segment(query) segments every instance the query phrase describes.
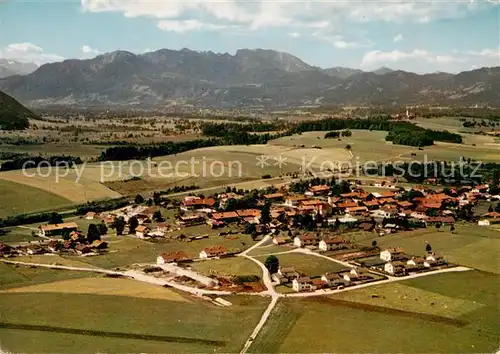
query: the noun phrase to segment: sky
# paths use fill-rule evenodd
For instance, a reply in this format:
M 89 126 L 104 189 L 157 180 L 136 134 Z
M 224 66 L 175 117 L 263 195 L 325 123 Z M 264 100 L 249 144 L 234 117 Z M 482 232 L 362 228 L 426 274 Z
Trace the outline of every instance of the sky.
M 500 0 L 421 0 L 417 1 L 385 0 L 354 1 L 334 0 L 305 1 L 301 0 L 213 0 L 209 1 L 187 0 L 181 1 L 157 0 L 0 0 L 0 58 L 40 64 L 68 59 L 88 59 L 103 53 L 120 50 L 142 53 L 165 48 L 234 53 L 241 48 L 261 48 L 287 52 L 300 58 L 309 64 L 325 68 L 339 66 L 371 70 L 385 66 L 395 69 L 424 73 L 441 71 L 454 73 L 486 66 L 500 66 Z

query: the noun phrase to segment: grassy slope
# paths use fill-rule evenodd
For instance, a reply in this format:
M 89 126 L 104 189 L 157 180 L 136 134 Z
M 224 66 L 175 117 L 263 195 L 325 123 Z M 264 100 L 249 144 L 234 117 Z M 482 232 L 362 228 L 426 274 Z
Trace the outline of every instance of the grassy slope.
M 54 270 L 43 268 L 33 268 L 22 266 L 17 266 L 0 263 L 0 288 L 1 290 L 37 284 L 42 284 L 62 280 L 80 278 L 92 276 L 94 273 L 80 272 L 75 272 L 63 270 Z
M 49 293 L 36 294 L 0 294 L 0 312 L 2 316 L 2 322 L 29 325 L 51 326 L 75 329 L 89 329 L 100 331 L 187 338 L 188 342 L 168 341 L 157 341 L 82 335 L 73 335 L 22 330 L 0 329 L 0 340 L 4 349 L 19 352 L 104 352 L 237 352 L 241 347 L 260 317 L 267 301 L 258 297 L 247 298 L 229 308 L 215 306 L 205 302 L 184 302 L 111 296 Z M 204 340 L 221 341 L 223 344 L 203 343 Z
M 230 258 L 226 258 L 217 260 L 209 260 L 200 262 L 196 262 L 189 265 L 196 271 L 206 275 L 211 275 L 210 270 L 216 271 L 215 275 L 223 276 L 224 275 L 228 276 L 231 275 L 256 275 L 262 277 L 261 270 L 255 263 L 247 259 L 240 257 L 234 257 Z
M 38 188 L 32 187 L 9 181 L 0 179 L 0 193 L 1 199 L 0 208 L 0 217 L 4 217 L 12 215 L 17 215 L 23 213 L 27 213 L 50 208 L 54 208 L 66 205 L 71 204 L 71 201 L 67 199 L 47 191 Z
M 24 128 L 28 126 L 28 118 L 33 118 L 37 117 L 36 115 L 13 98 L 5 93 L 0 91 L 0 125 L 5 127 L 6 126 L 11 126 L 22 127 Z
M 280 262 L 280 266 L 287 267 L 295 267 L 296 271 L 303 273 L 308 276 L 320 276 L 328 272 L 338 272 L 347 269 L 337 263 L 336 263 L 320 257 L 301 254 L 295 253 L 288 253 L 286 254 L 280 254 L 276 255 Z M 267 257 L 257 257 L 260 261 L 264 263 Z
M 367 352 L 390 353 L 415 353 L 430 352 L 457 353 L 491 352 L 497 349 L 500 338 L 497 329 L 500 324 L 496 286 L 500 279 L 496 274 L 477 272 L 452 273 L 426 277 L 403 282 L 408 287 L 414 288 L 413 296 L 419 293 L 418 302 L 428 301 L 428 296 L 435 300 L 447 300 L 434 305 L 472 305 L 465 309 L 458 307 L 455 316 L 445 307 L 435 309 L 435 314 L 426 313 L 425 305 L 404 305 L 403 311 L 391 309 L 391 304 L 387 299 L 379 298 L 379 304 L 360 304 L 329 298 L 282 300 L 276 309 L 251 348 L 251 352 L 341 352 L 348 353 Z M 394 290 L 391 283 L 385 287 L 385 294 L 380 287 L 370 288 L 380 296 L 387 294 Z M 357 294 L 349 292 L 342 296 L 349 301 L 349 294 Z

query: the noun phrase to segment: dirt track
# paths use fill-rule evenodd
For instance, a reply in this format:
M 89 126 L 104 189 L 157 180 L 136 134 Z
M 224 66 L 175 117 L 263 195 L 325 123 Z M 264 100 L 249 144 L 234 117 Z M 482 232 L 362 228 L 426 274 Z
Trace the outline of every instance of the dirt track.
M 176 337 L 155 335 L 139 334 L 119 332 L 113 332 L 90 330 L 68 328 L 36 325 L 4 323 L 0 323 L 0 329 L 7 329 L 24 330 L 37 331 L 83 335 L 101 337 L 106 337 L 128 339 L 134 339 L 169 342 L 186 343 L 190 343 L 204 345 L 209 345 L 221 347 L 225 345 L 226 343 L 222 341 L 208 340 L 204 339 L 181 337 Z

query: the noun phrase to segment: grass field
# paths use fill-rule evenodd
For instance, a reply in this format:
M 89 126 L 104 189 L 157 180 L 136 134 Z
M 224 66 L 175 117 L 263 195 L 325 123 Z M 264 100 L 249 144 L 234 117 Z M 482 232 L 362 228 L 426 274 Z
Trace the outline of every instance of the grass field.
M 219 307 L 201 300 L 185 302 L 164 300 L 88 294 L 42 293 L 30 293 L 0 294 L 0 312 L 2 316 L 0 330 L 0 341 L 4 350 L 15 352 L 35 353 L 74 352 L 146 352 L 150 353 L 181 352 L 238 352 L 259 319 L 268 301 L 259 297 L 239 299 L 230 307 Z
M 52 193 L 43 189 L 32 187 L 11 181 L 0 179 L 0 218 L 4 218 L 4 217 L 43 210 L 50 208 L 55 208 L 71 204 L 70 200 L 54 193 Z
M 254 180 L 259 180 L 264 175 L 275 177 L 289 173 L 299 173 L 301 166 L 305 164 L 317 169 L 324 163 L 323 167 L 326 171 L 334 163 L 377 161 L 414 160 L 457 160 L 462 156 L 483 161 L 500 161 L 500 144 L 495 143 L 494 137 L 467 134 L 463 134 L 465 144 L 450 144 L 437 142 L 434 146 L 426 147 L 421 151 L 413 147 L 394 145 L 385 141 L 386 132 L 354 130 L 352 136 L 339 139 L 324 139 L 325 132 L 311 132 L 275 139 L 264 145 L 232 146 L 220 146 L 198 149 L 174 155 L 153 158 L 154 163 L 149 165 L 145 162 L 119 162 L 89 163 L 76 170 L 60 171 L 68 174 L 55 183 L 55 172 L 49 173 L 47 177 L 38 176 L 32 177 L 23 176 L 21 171 L 9 171 L 0 173 L 0 179 L 6 180 L 45 190 L 74 202 L 78 202 L 140 193 L 166 189 L 173 186 L 195 184 L 203 188 L 247 182 L 249 186 L 241 186 L 241 188 L 254 188 L 266 186 L 266 182 L 258 181 L 258 185 L 253 186 Z M 457 128 L 454 119 L 439 121 L 426 120 L 421 124 L 434 124 L 434 128 Z M 263 154 L 267 157 L 264 166 L 257 164 Z M 353 157 L 344 147 L 349 144 L 352 148 Z M 142 176 L 140 180 L 128 181 L 135 175 Z M 276 159 L 281 157 L 283 164 L 279 166 Z M 81 173 L 79 180 L 76 173 Z
M 229 276 L 248 275 L 255 275 L 262 277 L 262 272 L 259 266 L 257 266 L 254 262 L 242 257 L 232 257 L 230 258 L 226 258 L 213 260 L 209 260 L 191 263 L 189 266 L 198 272 L 207 275 Z M 212 274 L 210 270 L 216 271 Z
M 55 281 L 55 282 L 18 287 L 2 291 L 1 293 L 55 293 L 53 292 L 68 294 L 92 294 L 99 295 L 120 296 L 166 300 L 183 302 L 188 300 L 175 291 L 158 286 L 133 280 L 127 279 L 100 277 L 85 278 Z
M 23 174 L 23 170 L 17 170 L 2 172 L 0 174 L 0 180 L 5 181 L 15 182 L 24 186 L 33 187 L 60 197 L 75 203 L 82 203 L 91 200 L 120 197 L 120 194 L 111 190 L 100 183 L 98 175 L 100 170 L 94 167 L 79 165 L 78 168 L 83 168 L 83 175 L 79 179 L 75 170 L 66 171 L 60 170 L 61 176 L 58 180 L 56 169 L 49 170 L 40 169 L 42 173 L 37 173 L 36 169 L 26 171 L 32 175 Z M 41 208 L 37 204 L 33 204 L 39 209 Z M 62 176 L 67 172 L 68 176 Z
M 249 235 L 231 235 L 236 239 L 230 239 L 226 237 L 214 236 L 204 239 L 191 242 L 183 241 L 169 241 L 162 243 L 153 243 L 138 239 L 127 237 L 108 236 L 106 240 L 109 246 L 109 253 L 93 257 L 69 257 L 65 256 L 64 258 L 75 259 L 85 263 L 108 269 L 126 266 L 135 263 L 155 263 L 157 258 L 160 254 L 165 252 L 184 251 L 192 258 L 198 258 L 200 251 L 205 248 L 216 245 L 222 245 L 229 249 L 242 249 L 241 241 L 245 243 L 247 248 L 254 243 Z
M 287 267 L 294 267 L 297 272 L 303 273 L 307 276 L 320 276 L 328 272 L 330 273 L 343 271 L 348 269 L 339 264 L 324 258 L 310 255 L 306 255 L 298 253 L 287 253 L 276 255 L 279 260 L 280 266 Z M 257 257 L 257 259 L 264 263 L 267 257 Z
M 281 300 L 249 351 L 257 353 L 296 352 L 321 353 L 327 352 L 350 353 L 429 353 L 433 352 L 450 353 L 466 353 L 491 352 L 497 350 L 500 337 L 498 330 L 500 316 L 498 305 L 497 286 L 500 276 L 489 273 L 473 271 L 467 272 L 440 274 L 402 282 L 396 287 L 391 284 L 348 292 L 330 297 L 325 297 Z M 371 300 L 371 293 L 386 296 Z M 409 298 L 398 302 L 406 293 Z M 430 305 L 431 298 L 435 305 Z
M 0 289 L 4 290 L 10 288 L 27 286 L 37 284 L 49 283 L 55 281 L 80 278 L 92 276 L 93 273 L 68 271 L 64 270 L 56 270 L 44 268 L 35 268 L 24 266 L 20 266 L 10 265 L 0 262 Z
M 425 254 L 426 240 L 431 244 L 433 251 L 441 254 L 450 262 L 482 270 L 500 274 L 500 264 L 497 260 L 497 255 L 500 250 L 500 234 L 497 230 L 470 224 L 464 225 L 457 225 L 456 230 L 452 235 L 448 228 L 443 227 L 439 232 L 434 228 L 430 228 L 422 229 L 410 232 L 404 232 L 380 237 L 374 236 L 380 248 L 397 247 L 403 247 L 405 251 L 410 254 L 419 255 Z M 367 245 L 371 245 L 372 240 L 368 239 L 360 243 Z

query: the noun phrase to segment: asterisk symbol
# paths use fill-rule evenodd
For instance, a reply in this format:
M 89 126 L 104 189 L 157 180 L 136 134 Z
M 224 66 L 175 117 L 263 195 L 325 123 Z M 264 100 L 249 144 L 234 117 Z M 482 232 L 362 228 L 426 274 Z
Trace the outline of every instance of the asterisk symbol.
M 265 155 L 261 155 L 257 157 L 256 156 L 257 161 L 258 161 L 256 165 L 259 167 L 263 168 L 270 165 L 271 164 L 267 161 L 271 158 L 270 157 Z
M 275 157 L 274 158 L 275 162 L 276 161 L 274 165 L 279 167 L 280 168 L 287 165 L 287 163 L 285 162 L 287 159 L 288 158 L 284 157 L 280 154 L 279 156 Z

